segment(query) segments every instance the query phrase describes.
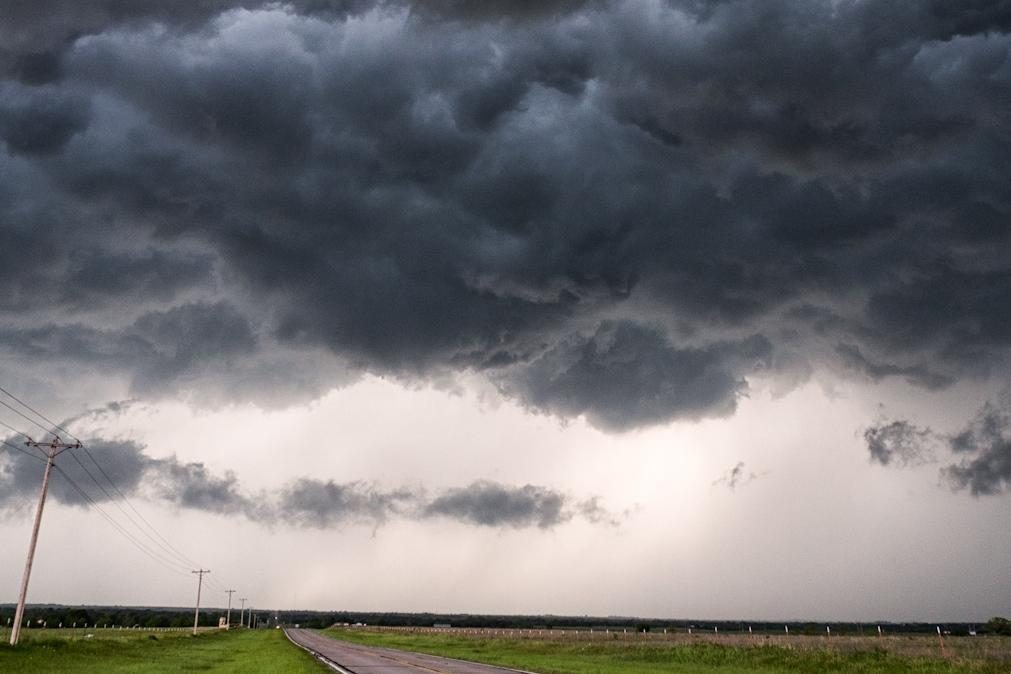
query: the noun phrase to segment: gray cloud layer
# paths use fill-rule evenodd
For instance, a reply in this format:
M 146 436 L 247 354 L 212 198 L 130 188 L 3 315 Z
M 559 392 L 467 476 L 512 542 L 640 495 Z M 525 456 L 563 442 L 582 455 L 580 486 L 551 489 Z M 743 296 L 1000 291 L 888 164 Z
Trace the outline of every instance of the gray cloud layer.
M 996 495 L 1011 491 L 1011 395 L 1005 394 L 998 401 L 986 403 L 964 429 L 952 435 L 942 435 L 903 420 L 887 422 L 869 428 L 863 433 L 872 460 L 883 465 L 921 465 L 936 461 L 938 448 L 944 447 L 956 461 L 941 469 L 942 478 L 955 490 L 968 490 L 973 496 Z
M 301 478 L 273 492 L 249 493 L 243 490 L 235 473 L 214 474 L 202 463 L 183 463 L 174 457 L 159 459 L 146 456 L 142 446 L 130 441 L 93 440 L 86 443 L 91 456 L 79 449 L 62 455 L 56 460 L 60 470 L 52 479 L 51 497 L 68 505 L 87 507 L 90 503 L 73 484 L 84 490 L 99 505 L 118 500 L 120 492 L 128 497 L 139 495 L 181 508 L 231 516 L 242 516 L 265 525 L 284 523 L 319 529 L 361 524 L 377 527 L 391 519 L 427 520 L 444 519 L 477 526 L 511 528 L 537 527 L 545 530 L 569 521 L 577 515 L 593 523 L 619 524 L 620 518 L 606 510 L 596 497 L 580 501 L 551 488 L 534 485 L 512 486 L 490 481 L 478 481 L 463 487 L 448 489 L 431 497 L 420 487 L 385 490 L 375 484 Z M 0 507 L 20 510 L 33 503 L 41 482 L 42 462 L 4 448 L 0 465 Z M 6 442 L 18 445 L 18 437 L 9 437 Z M 106 475 L 120 491 L 109 485 Z
M 966 377 L 1006 377 L 1011 328 L 1009 117 L 1011 23 L 1005 2 L 744 0 L 489 2 L 293 2 L 283 7 L 253 0 L 192 3 L 10 2 L 0 33 L 0 153 L 1 315 L 0 352 L 13 360 L 30 356 L 35 370 L 108 367 L 139 395 L 175 395 L 180 388 L 211 389 L 227 399 L 309 397 L 364 370 L 415 378 L 463 370 L 481 370 L 529 408 L 567 417 L 582 414 L 600 428 L 616 431 L 677 419 L 729 414 L 755 372 L 787 377 L 827 364 L 876 381 L 894 376 L 932 390 Z

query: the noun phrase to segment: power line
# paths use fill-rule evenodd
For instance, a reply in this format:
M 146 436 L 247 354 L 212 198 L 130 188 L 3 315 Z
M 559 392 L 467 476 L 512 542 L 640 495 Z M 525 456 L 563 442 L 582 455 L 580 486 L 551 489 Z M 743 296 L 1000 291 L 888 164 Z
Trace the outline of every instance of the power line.
M 126 510 L 122 507 L 102 484 L 98 480 L 94 475 L 74 453 L 70 455 L 85 473 L 96 485 L 111 503 L 117 507 L 131 524 L 141 533 L 145 535 L 153 544 L 161 548 L 168 554 L 164 559 L 183 568 L 188 568 L 188 564 L 181 563 L 171 558 L 172 553 L 134 520 Z M 110 484 L 118 491 L 110 480 Z
M 96 459 L 87 447 L 81 446 L 84 452 L 120 498 L 155 535 L 162 542 L 152 539 L 155 543 L 169 554 L 177 558 L 187 566 L 200 566 L 170 543 L 133 505 L 118 487 L 115 482 Z M 127 518 L 133 521 L 129 514 L 124 511 Z M 143 532 L 142 527 L 133 522 Z M 152 537 L 144 532 L 150 538 Z
M 82 445 L 82 449 L 113 490 L 147 527 L 141 526 L 120 504 L 117 500 L 75 454 L 70 455 L 112 504 L 113 503 L 132 525 L 150 541 L 166 554 L 161 554 L 155 550 L 151 550 L 157 557 L 168 563 L 183 569 L 187 569 L 191 566 L 201 567 L 172 545 L 143 515 L 130 501 L 118 487 L 113 479 L 97 460 L 87 447 Z M 214 585 L 220 585 L 216 580 L 209 576 L 208 580 Z M 143 547 L 150 549 L 147 545 Z
M 74 454 L 70 455 L 99 488 L 105 495 L 109 501 L 113 503 L 122 512 L 127 516 L 127 519 L 151 540 L 151 536 L 138 526 L 134 521 L 129 519 L 129 514 L 124 511 L 108 492 L 97 480 L 94 476 Z M 152 549 L 152 552 L 159 558 L 166 562 L 180 567 L 184 569 L 188 567 Z
M 0 386 L 0 393 L 5 394 L 36 415 L 48 423 L 52 427 L 62 431 L 80 444 L 80 440 L 74 436 L 67 430 L 44 415 L 5 389 Z
M 185 576 L 185 571 L 180 569 L 185 567 L 176 568 L 170 560 L 164 560 L 148 548 L 105 511 L 97 502 L 60 467 L 54 465 L 54 467 L 81 496 L 114 528 L 143 553 L 170 571 Z
M 33 446 L 41 450 L 45 448 L 46 459 L 41 488 L 24 568 L 9 642 L 13 647 L 18 644 L 27 598 L 27 593 L 37 545 L 39 532 L 49 484 L 54 463 L 54 458 L 65 450 L 79 447 L 81 443 L 66 443 L 57 438 L 47 442 L 36 442 L 30 438 L 25 442 L 29 446 Z
M 191 566 L 201 566 L 179 550 L 149 522 L 118 487 L 113 479 L 105 470 L 86 446 L 82 446 L 83 451 L 119 497 L 136 515 L 161 542 L 157 540 L 143 527 L 126 512 L 107 490 L 102 485 L 91 472 L 87 470 L 77 457 L 73 457 L 109 499 L 139 531 L 171 557 L 179 561 L 167 559 L 174 564 L 187 568 Z M 208 583 L 224 591 L 225 586 L 221 584 L 214 577 L 208 577 Z
M 0 425 L 6 428 L 16 434 L 21 435 L 25 437 L 29 437 L 29 436 L 16 428 L 0 420 Z
M 29 417 L 14 407 L 0 399 L 0 404 L 12 411 L 34 425 L 38 427 L 47 433 L 52 433 L 51 429 L 41 424 L 37 421 Z
M 127 513 L 111 495 L 103 488 L 89 471 L 85 470 L 113 503 L 119 508 L 131 523 L 156 545 L 170 555 L 184 563 L 180 566 L 195 566 L 201 569 L 201 565 L 183 553 L 177 548 L 151 524 L 118 487 L 113 479 L 97 460 L 94 455 L 86 446 L 82 446 L 83 450 L 93 464 L 120 498 L 137 516 L 161 542 L 156 540 Z M 222 591 L 227 587 L 210 575 L 207 579 L 209 584 Z M 74 458 L 80 463 L 76 456 Z
M 24 454 L 29 457 L 40 461 L 44 463 L 47 461 L 41 457 L 26 450 L 10 443 L 5 440 L 0 439 L 0 443 L 8 447 Z
M 47 463 L 46 472 L 36 520 L 40 519 L 50 469 L 55 468 L 82 497 L 93 508 L 115 529 L 135 547 L 154 561 L 172 572 L 185 575 L 181 569 L 202 568 L 168 541 L 130 501 L 90 451 L 80 440 L 68 430 L 1 386 L 0 393 L 5 395 L 49 425 L 49 428 L 0 398 L 0 405 L 54 437 L 52 442 L 36 443 L 30 436 L 0 420 L 0 425 L 28 439 L 28 443 L 40 450 L 49 448 L 44 459 L 4 440 L 0 440 L 5 446 Z M 91 462 L 116 494 L 147 528 L 143 526 L 127 512 L 99 480 L 72 451 L 71 456 L 79 466 L 109 500 L 119 509 L 129 522 L 165 554 L 160 553 L 137 538 L 124 526 L 101 507 L 96 500 L 53 461 L 56 455 L 69 448 L 80 448 L 87 454 Z M 75 440 L 76 444 L 65 443 L 60 440 L 54 429 Z M 32 551 L 30 551 L 26 569 L 25 585 L 31 564 Z M 214 578 L 208 577 L 212 584 L 219 585 Z M 16 643 L 13 634 L 11 643 Z M 37 520 L 35 531 L 39 528 Z
M 113 489 L 126 504 L 147 526 L 160 541 L 155 539 L 124 510 L 119 505 L 100 482 L 88 471 L 76 456 L 73 457 L 76 461 L 108 498 L 120 509 L 130 522 L 150 540 L 164 551 L 171 557 L 175 557 L 186 566 L 198 565 L 191 559 L 174 547 L 130 502 L 86 446 L 67 429 L 54 421 L 21 399 L 0 386 L 0 392 L 6 395 L 50 425 L 49 429 L 1 400 L 0 404 L 6 407 L 37 426 L 51 433 L 53 428 L 59 430 L 79 443 L 91 461 Z M 7 424 L 2 425 L 22 435 L 30 437 Z
M 91 451 L 87 447 L 82 445 L 82 449 L 95 467 L 119 498 L 147 527 L 146 529 L 122 507 L 119 502 L 103 485 L 99 480 L 83 463 L 75 454 L 70 455 L 108 499 L 122 512 L 126 519 L 152 543 L 162 550 L 165 554 L 154 552 L 163 560 L 181 568 L 199 567 L 201 566 L 179 550 L 164 536 L 157 529 L 131 502 L 117 485 L 115 481 L 102 466 Z M 208 577 L 209 583 L 222 589 L 226 586 L 220 584 L 212 577 Z
M 41 461 L 45 461 L 44 457 L 28 451 L 20 447 L 15 446 L 3 440 L 3 444 L 15 449 L 20 452 L 37 459 Z M 0 425 L 18 435 L 21 435 L 29 441 L 33 439 L 25 433 L 12 426 L 0 420 Z M 39 448 L 32 446 L 36 449 Z

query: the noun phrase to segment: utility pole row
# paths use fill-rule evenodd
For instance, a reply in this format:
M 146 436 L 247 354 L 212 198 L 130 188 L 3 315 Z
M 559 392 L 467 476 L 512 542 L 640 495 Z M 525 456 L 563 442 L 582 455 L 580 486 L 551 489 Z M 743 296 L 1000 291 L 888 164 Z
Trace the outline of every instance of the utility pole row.
M 53 468 L 56 467 L 55 458 L 67 450 L 83 448 L 82 443 L 67 430 L 0 387 L 0 392 L 12 398 L 18 403 L 43 421 L 47 422 L 47 426 L 35 420 L 6 403 L 0 403 L 51 435 L 52 441 L 36 441 L 31 437 L 11 427 L 7 426 L 27 439 L 25 446 L 39 450 L 45 455 L 45 467 L 23 574 L 13 621 L 8 620 L 11 630 L 9 642 L 13 646 L 17 645 L 23 625 L 28 588 L 39 536 L 41 522 Z M 203 576 L 211 571 L 202 568 L 191 572 L 198 575 L 198 588 L 194 619 L 194 634 L 198 633 L 199 611 Z M 75 442 L 65 442 L 54 432 L 54 428 L 66 433 Z M 229 594 L 229 607 L 226 622 L 230 625 L 231 594 L 236 590 L 226 590 Z M 112 487 L 119 493 L 118 489 L 98 463 L 96 465 L 109 481 Z M 19 449 L 4 440 L 6 446 Z M 84 449 L 93 462 L 95 461 L 88 450 Z M 128 519 L 136 525 L 137 523 L 127 514 Z M 105 491 L 103 486 L 96 480 L 96 484 Z M 87 493 L 81 492 L 84 497 L 88 498 Z

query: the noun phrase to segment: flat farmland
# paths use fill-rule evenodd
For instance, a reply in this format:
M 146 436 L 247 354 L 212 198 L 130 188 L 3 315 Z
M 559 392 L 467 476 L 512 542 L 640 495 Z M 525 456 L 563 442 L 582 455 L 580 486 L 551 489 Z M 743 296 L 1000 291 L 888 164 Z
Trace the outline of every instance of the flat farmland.
M 490 630 L 430 628 L 335 628 L 325 631 L 329 636 L 361 644 L 390 647 L 499 665 L 546 674 L 632 674 L 706 672 L 714 674 L 812 672 L 887 674 L 895 673 L 940 674 L 954 673 L 1006 674 L 1011 671 L 1011 638 L 990 636 L 970 637 L 945 637 L 943 643 L 934 635 L 903 635 L 876 637 L 844 636 L 824 637 L 721 633 L 652 633 L 552 630 Z
M 0 648 L 0 672 L 16 672 L 20 674 L 50 674 L 71 672 L 83 674 L 119 673 L 158 674 L 185 671 L 220 673 L 318 674 L 329 670 L 306 653 L 292 646 L 279 630 L 235 630 L 227 633 L 210 628 L 193 637 L 190 630 L 126 629 L 24 630 L 18 647 L 10 647 L 6 641 L 10 633 L 4 629 L 4 641 Z

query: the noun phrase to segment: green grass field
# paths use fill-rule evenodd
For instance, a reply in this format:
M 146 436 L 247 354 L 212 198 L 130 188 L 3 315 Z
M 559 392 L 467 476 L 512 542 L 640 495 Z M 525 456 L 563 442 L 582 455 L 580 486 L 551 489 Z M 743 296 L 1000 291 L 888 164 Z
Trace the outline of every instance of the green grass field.
M 107 674 L 165 674 L 178 672 L 300 674 L 318 674 L 329 670 L 317 662 L 308 654 L 292 645 L 279 630 L 237 630 L 230 632 L 206 631 L 194 638 L 188 631 L 100 630 L 28 630 L 22 633 L 21 643 L 13 649 L 5 641 L 0 648 L 0 672 L 24 674 L 42 673 Z M 84 638 L 87 633 L 94 634 L 92 638 Z
M 882 651 L 844 652 L 822 649 L 796 649 L 773 646 L 742 647 L 703 642 L 688 644 L 602 640 L 582 643 L 556 640 L 520 639 L 429 633 L 379 632 L 360 630 L 330 629 L 323 632 L 332 637 L 363 644 L 385 646 L 494 664 L 546 674 L 657 674 L 661 673 L 738 674 L 832 673 L 847 674 L 1007 674 L 1011 669 L 1011 662 L 963 659 L 955 661 L 910 657 Z

